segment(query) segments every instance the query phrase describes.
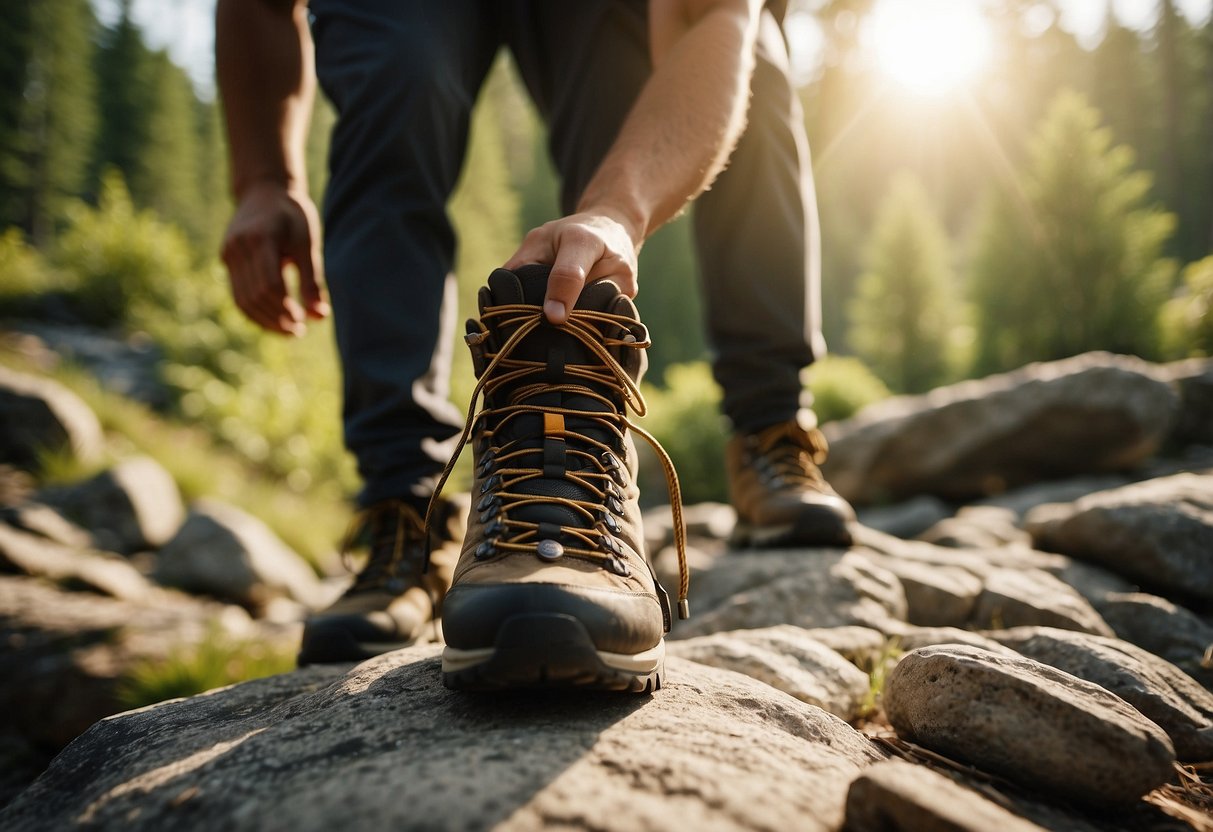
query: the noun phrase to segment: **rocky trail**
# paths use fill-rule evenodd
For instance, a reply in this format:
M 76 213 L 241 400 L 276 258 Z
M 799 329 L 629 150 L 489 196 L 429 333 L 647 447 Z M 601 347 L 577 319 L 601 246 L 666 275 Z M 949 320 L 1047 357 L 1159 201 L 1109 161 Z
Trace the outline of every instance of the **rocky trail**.
M 460 694 L 441 687 L 436 644 L 423 644 L 354 666 L 310 667 L 124 713 L 123 682 L 131 667 L 216 638 L 292 650 L 306 609 L 341 591 L 336 580 L 322 579 L 256 518 L 213 500 L 184 507 L 171 477 L 153 460 L 133 457 L 78 485 L 32 491 L 19 469 L 47 446 L 96 455 L 101 438 L 95 417 L 70 393 L 44 379 L 0 371 L 0 494 L 0 769 L 0 828 L 14 831 L 68 828 L 309 830 L 376 827 L 431 829 L 1061 830 L 1213 830 L 1213 359 L 1158 366 L 1127 357 L 1091 354 L 880 403 L 827 430 L 833 448 L 826 476 L 861 511 L 855 546 L 847 550 L 732 551 L 732 509 L 711 503 L 687 507 L 694 613 L 669 638 L 668 684 L 654 695 Z M 668 512 L 656 507 L 645 518 L 659 573 L 674 568 Z

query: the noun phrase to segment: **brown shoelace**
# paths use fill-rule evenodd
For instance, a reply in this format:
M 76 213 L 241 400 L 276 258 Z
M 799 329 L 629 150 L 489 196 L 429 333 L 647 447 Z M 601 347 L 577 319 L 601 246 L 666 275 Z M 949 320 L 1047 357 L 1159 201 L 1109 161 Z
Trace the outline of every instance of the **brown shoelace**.
M 562 548 L 563 553 L 593 561 L 618 574 L 626 574 L 622 548 L 611 533 L 619 528 L 612 514 L 622 514 L 622 496 L 617 488 L 622 464 L 610 445 L 565 426 L 570 419 L 602 428 L 622 442 L 626 430 L 632 430 L 651 445 L 664 470 L 669 493 L 680 574 L 678 605 L 679 618 L 689 617 L 689 578 L 679 482 L 671 459 L 653 436 L 627 418 L 627 408 L 643 417 L 647 408 L 637 385 L 610 352 L 610 348 L 643 349 L 650 345 L 629 332 L 636 322 L 628 316 L 575 308 L 559 329 L 581 342 L 601 362 L 597 364 L 566 364 L 564 376 L 604 387 L 624 400 L 622 413 L 609 398 L 576 381 L 558 384 L 542 381 L 547 364 L 511 357 L 526 336 L 545 323 L 541 306 L 517 303 L 485 308 L 481 320 L 497 320 L 501 330 L 517 327 L 496 353 L 485 353 L 488 363 L 475 387 L 458 447 L 442 474 L 426 517 L 427 529 L 434 505 L 478 423 L 488 424 L 482 435 L 488 447 L 483 452 L 493 471 L 478 510 L 495 512 L 488 517 L 492 550 L 534 553 L 545 559 L 540 524 L 510 517 L 510 510 L 526 505 L 554 504 L 578 513 L 590 527 L 555 526 L 563 539 L 577 542 Z M 592 495 L 587 499 L 521 493 L 510 489 L 525 481 L 545 477 L 543 467 L 526 464 L 525 457 L 542 457 L 542 449 L 519 445 L 520 439 L 493 444 L 510 422 L 523 414 L 538 414 L 544 419 L 546 435 L 566 440 L 566 453 L 583 461 L 582 470 L 566 470 L 560 475 Z M 605 411 L 529 404 L 528 398 L 557 391 L 603 403 Z M 517 385 L 503 406 L 476 411 L 477 400 L 484 394 L 486 400 L 506 385 Z M 489 334 L 483 323 L 481 332 L 466 336 L 470 345 L 481 345 Z M 627 334 L 615 338 L 604 333 L 619 330 Z
M 793 421 L 780 423 L 767 428 L 749 437 L 750 450 L 759 473 L 771 483 L 820 489 L 826 485 L 818 466 L 825 462 L 828 454 L 828 443 L 823 434 L 816 428 L 806 430 Z

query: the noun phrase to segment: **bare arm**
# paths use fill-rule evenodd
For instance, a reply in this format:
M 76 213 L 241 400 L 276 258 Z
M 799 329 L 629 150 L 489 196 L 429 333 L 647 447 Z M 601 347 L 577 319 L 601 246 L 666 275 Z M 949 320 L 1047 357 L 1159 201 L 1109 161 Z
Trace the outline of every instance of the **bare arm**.
M 551 322 L 563 322 L 585 283 L 609 277 L 619 282 L 625 294 L 636 294 L 636 256 L 643 241 L 708 186 L 723 167 L 742 132 L 754 61 L 753 52 L 761 3 L 756 0 L 654 0 L 650 5 L 650 27 L 655 69 L 639 96 L 615 141 L 582 196 L 576 213 L 533 230 L 506 267 L 537 261 L 554 264 L 544 311 Z
M 312 43 L 306 19 L 306 0 L 219 0 L 216 15 L 216 63 L 231 156 L 232 188 L 238 204 L 224 240 L 222 255 L 229 272 L 235 301 L 248 317 L 268 330 L 297 335 L 303 332 L 305 314 L 318 318 L 328 314 L 319 251 L 318 213 L 307 191 L 304 148 L 315 88 Z M 302 306 L 291 296 L 281 272 L 286 262 L 293 262 L 299 270 Z

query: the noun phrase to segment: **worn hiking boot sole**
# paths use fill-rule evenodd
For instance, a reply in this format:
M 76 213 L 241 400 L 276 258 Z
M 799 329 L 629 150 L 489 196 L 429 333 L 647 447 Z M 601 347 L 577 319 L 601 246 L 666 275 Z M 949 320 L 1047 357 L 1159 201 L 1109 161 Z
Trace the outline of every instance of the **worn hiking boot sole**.
M 853 542 L 853 536 L 848 523 L 832 511 L 804 512 L 794 523 L 776 526 L 754 526 L 738 521 L 729 541 L 730 545 L 737 548 L 770 548 L 794 546 L 831 547 L 850 547 Z
M 347 630 L 335 627 L 305 633 L 301 648 L 297 657 L 297 666 L 302 667 L 314 664 L 345 663 L 365 661 L 387 652 L 408 647 L 416 643 L 417 638 L 399 642 L 360 642 Z
M 563 688 L 620 691 L 647 694 L 661 688 L 664 674 L 665 641 L 637 655 L 610 653 L 596 649 L 584 625 L 572 615 L 549 614 L 518 614 L 507 619 L 498 631 L 494 647 L 468 650 L 446 647 L 442 659 L 443 682 L 446 687 L 458 690 L 477 690 Z

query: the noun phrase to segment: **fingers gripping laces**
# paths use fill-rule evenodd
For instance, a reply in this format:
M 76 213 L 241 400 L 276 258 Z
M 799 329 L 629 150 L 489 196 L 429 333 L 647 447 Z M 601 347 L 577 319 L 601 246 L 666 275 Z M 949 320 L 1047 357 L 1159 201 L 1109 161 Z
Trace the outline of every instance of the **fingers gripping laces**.
M 818 467 L 825 462 L 828 454 L 828 443 L 821 431 L 815 428 L 806 430 L 793 421 L 773 425 L 753 436 L 753 450 L 756 457 L 764 461 L 767 473 L 771 476 L 791 485 L 822 486 L 825 481 Z
M 586 519 L 588 528 L 560 524 L 559 533 L 574 545 L 563 547 L 563 552 L 601 563 L 604 567 L 623 574 L 622 549 L 611 533 L 620 530 L 610 510 L 623 500 L 616 483 L 622 466 L 610 444 L 588 436 L 584 430 L 565 430 L 566 419 L 596 426 L 620 441 L 630 429 L 650 444 L 664 471 L 672 511 L 679 570 L 678 617 L 689 617 L 689 576 L 680 488 L 672 460 L 652 435 L 629 420 L 627 410 L 643 417 L 647 409 L 638 385 L 613 356 L 610 349 L 644 349 L 650 344 L 629 332 L 636 322 L 627 316 L 576 308 L 558 329 L 575 338 L 593 354 L 598 363 L 564 365 L 564 383 L 543 382 L 545 363 L 512 357 L 522 342 L 539 327 L 547 325 L 539 305 L 507 304 L 484 309 L 482 321 L 495 320 L 501 332 L 516 327 L 495 354 L 485 354 L 490 359 L 474 389 L 457 450 L 444 469 L 427 512 L 426 525 L 428 529 L 435 505 L 477 423 L 485 423 L 486 462 L 493 467 L 492 490 L 485 497 L 497 537 L 492 547 L 505 552 L 535 552 L 542 558 L 540 524 L 509 517 L 509 509 L 538 504 L 558 505 Z M 540 450 L 507 438 L 506 426 L 524 414 L 539 414 L 553 426 L 551 436 L 569 441 L 566 453 L 581 460 L 580 470 L 566 470 L 560 475 L 590 495 L 587 499 L 521 493 L 510 489 L 528 480 L 544 477 L 543 469 L 532 464 Z M 603 405 L 601 410 L 527 403 L 534 396 L 556 392 L 565 393 Z M 591 383 L 621 396 L 625 407 L 617 411 L 615 402 L 590 387 Z M 489 407 L 487 401 L 503 388 L 511 390 L 504 406 Z M 479 345 L 488 337 L 488 330 L 467 336 L 470 344 Z M 483 395 L 486 406 L 477 414 L 477 402 Z M 605 334 L 618 331 L 625 333 L 618 337 Z

